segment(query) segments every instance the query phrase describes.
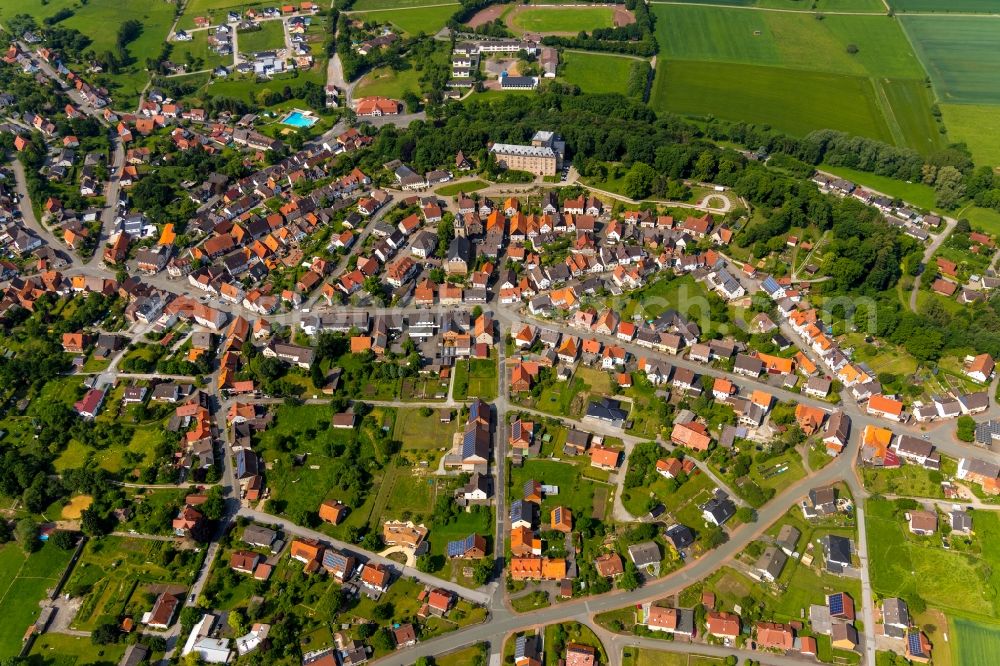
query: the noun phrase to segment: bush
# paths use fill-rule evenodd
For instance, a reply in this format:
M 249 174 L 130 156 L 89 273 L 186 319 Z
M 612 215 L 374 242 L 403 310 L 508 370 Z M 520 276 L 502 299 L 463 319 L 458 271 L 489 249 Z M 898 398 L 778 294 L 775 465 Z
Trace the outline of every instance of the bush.
M 973 418 L 967 415 L 964 415 L 958 418 L 956 435 L 959 440 L 966 442 L 972 442 L 975 438 L 975 430 L 976 424 Z

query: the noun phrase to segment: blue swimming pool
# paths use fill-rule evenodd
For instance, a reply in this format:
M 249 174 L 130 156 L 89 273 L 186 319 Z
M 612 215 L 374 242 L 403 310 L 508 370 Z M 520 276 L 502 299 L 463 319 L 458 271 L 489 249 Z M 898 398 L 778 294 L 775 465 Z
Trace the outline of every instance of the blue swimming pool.
M 317 119 L 309 117 L 298 111 L 292 111 L 280 123 L 295 127 L 311 127 L 317 120 Z

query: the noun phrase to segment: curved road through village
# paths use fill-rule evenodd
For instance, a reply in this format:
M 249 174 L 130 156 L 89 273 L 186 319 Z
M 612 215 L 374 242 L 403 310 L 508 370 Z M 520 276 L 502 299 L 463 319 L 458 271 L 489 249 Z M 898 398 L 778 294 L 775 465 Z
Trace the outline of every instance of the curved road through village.
M 590 626 L 607 646 L 612 665 L 620 663 L 622 647 L 639 645 L 664 650 L 722 655 L 735 654 L 782 666 L 802 663 L 802 658 L 708 646 L 699 643 L 665 642 L 613 634 L 594 623 L 594 614 L 666 597 L 707 576 L 732 559 L 805 496 L 810 488 L 845 481 L 856 499 L 858 530 L 857 548 L 862 562 L 861 618 L 864 625 L 864 663 L 874 666 L 875 627 L 872 594 L 868 578 L 864 499 L 867 495 L 855 472 L 861 430 L 868 423 L 886 424 L 865 414 L 857 404 L 847 400 L 840 405 L 853 421 L 850 444 L 836 460 L 785 488 L 759 511 L 757 520 L 730 530 L 727 543 L 679 569 L 632 592 L 615 591 L 599 596 L 576 599 L 533 612 L 517 614 L 510 610 L 503 584 L 503 557 L 498 555 L 495 582 L 474 591 L 405 567 L 402 573 L 437 586 L 449 588 L 489 609 L 488 621 L 423 642 L 378 660 L 391 666 L 409 666 L 420 656 L 439 655 L 476 642 L 490 641 L 492 666 L 498 666 L 503 639 L 513 632 L 571 619 Z M 314 537 L 361 554 L 366 559 L 389 562 L 375 553 L 367 553 L 354 544 L 341 543 L 280 517 L 240 505 L 231 448 L 226 442 L 221 483 L 227 494 L 226 522 L 240 516 L 281 526 L 288 534 Z M 494 470 L 497 512 L 496 543 L 503 543 L 506 526 L 505 468 L 507 436 L 504 429 L 511 406 L 508 401 L 503 344 L 499 348 L 498 398 L 494 403 L 497 427 Z M 764 388 L 780 399 L 831 409 L 831 404 L 675 356 L 654 353 L 608 336 L 597 335 L 637 355 L 660 358 L 676 367 L 689 368 L 702 375 L 728 378 L 743 389 Z M 947 425 L 924 429 L 909 425 L 893 425 L 893 429 L 929 439 L 944 454 L 959 457 L 968 455 L 1000 461 L 995 452 L 956 441 Z M 24 222 L 54 248 L 62 247 L 53 234 L 34 217 L 24 184 L 24 173 L 14 165 Z M 519 322 L 533 321 L 523 307 L 499 304 L 495 293 L 488 307 L 504 333 Z M 94 257 L 87 262 L 71 256 L 63 275 L 114 276 L 101 262 L 101 243 Z M 120 193 L 115 175 L 107 186 L 101 241 L 111 236 Z M 175 292 L 184 291 L 187 284 L 161 275 L 143 277 L 148 284 Z M 195 599 L 205 581 L 223 530 L 219 531 L 193 589 Z M 215 415 L 218 432 L 228 434 L 226 407 L 231 403 L 220 399 Z M 297 325 L 303 312 L 264 317 L 273 323 Z M 212 305 L 232 316 L 251 315 L 237 306 L 213 301 Z M 116 140 L 112 173 L 117 174 L 124 159 L 124 148 Z M 110 381 L 139 376 L 118 372 L 115 364 L 101 376 Z M 314 301 L 311 315 L 347 309 Z M 781 327 L 784 334 L 811 355 L 808 348 L 786 324 Z M 539 320 L 548 328 L 579 333 L 563 324 Z M 414 306 L 371 313 L 402 314 L 418 311 Z M 760 286 L 742 274 L 738 277 L 752 294 Z M 618 501 L 614 516 L 619 520 L 632 519 Z M 955 226 L 951 223 L 935 241 L 939 245 Z M 484 192 L 520 190 L 509 186 L 494 186 Z M 640 439 L 623 437 L 627 452 Z M 449 307 L 420 308 L 421 312 L 446 312 Z M 135 339 L 143 335 L 145 327 L 132 331 Z M 587 423 L 586 429 L 600 432 L 600 427 Z M 217 386 L 217 373 L 207 385 Z M 173 632 L 170 636 L 172 648 L 178 636 Z M 620 470 L 617 478 L 620 485 L 625 470 Z M 40 68 L 56 79 L 51 69 Z M 192 597 L 187 598 L 184 605 L 192 605 Z M 934 253 L 931 245 L 925 258 Z M 388 205 L 378 215 L 392 209 Z

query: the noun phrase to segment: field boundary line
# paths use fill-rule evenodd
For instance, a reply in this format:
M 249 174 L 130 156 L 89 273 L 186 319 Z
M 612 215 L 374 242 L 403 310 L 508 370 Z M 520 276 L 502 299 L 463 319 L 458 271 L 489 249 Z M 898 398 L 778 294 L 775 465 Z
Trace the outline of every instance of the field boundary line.
M 668 5 L 703 7 L 726 9 L 735 9 L 766 12 L 835 16 L 839 15 L 850 16 L 885 16 L 887 12 L 876 11 L 872 12 L 856 11 L 827 11 L 808 9 L 794 9 L 756 6 L 748 5 L 711 4 L 700 2 L 659 0 L 648 0 L 648 5 L 670 6 Z
M 457 2 L 447 2 L 441 3 L 415 6 L 369 9 L 354 10 L 344 11 L 343 13 L 348 15 L 357 14 L 365 14 L 379 12 L 396 12 L 408 10 L 430 8 L 454 6 L 457 7 L 461 4 Z
M 896 144 L 901 147 L 909 147 L 902 128 L 897 117 L 880 78 L 872 77 L 869 80 L 872 86 L 876 103 L 886 121 L 888 129 Z
M 20 574 L 27 562 L 27 556 L 25 558 L 14 577 L 12 577 L 10 584 L 3 594 L 0 598 L 0 605 L 1 607 L 10 591 L 16 581 L 20 576 Z

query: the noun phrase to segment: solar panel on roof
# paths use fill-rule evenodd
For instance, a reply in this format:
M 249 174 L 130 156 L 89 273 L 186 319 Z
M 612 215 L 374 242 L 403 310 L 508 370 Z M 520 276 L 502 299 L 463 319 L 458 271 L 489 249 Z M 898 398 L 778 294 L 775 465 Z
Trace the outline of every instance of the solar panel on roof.
M 844 613 L 843 595 L 837 594 L 835 595 L 831 595 L 828 599 L 830 614 L 833 615 L 838 615 Z
M 923 654 L 922 650 L 922 646 L 919 633 L 915 632 L 908 633 L 907 639 L 909 648 L 911 654 L 918 656 Z
M 465 540 L 461 540 L 457 541 L 453 541 L 448 543 L 447 548 L 447 552 L 449 557 L 456 557 L 461 555 L 465 553 Z

